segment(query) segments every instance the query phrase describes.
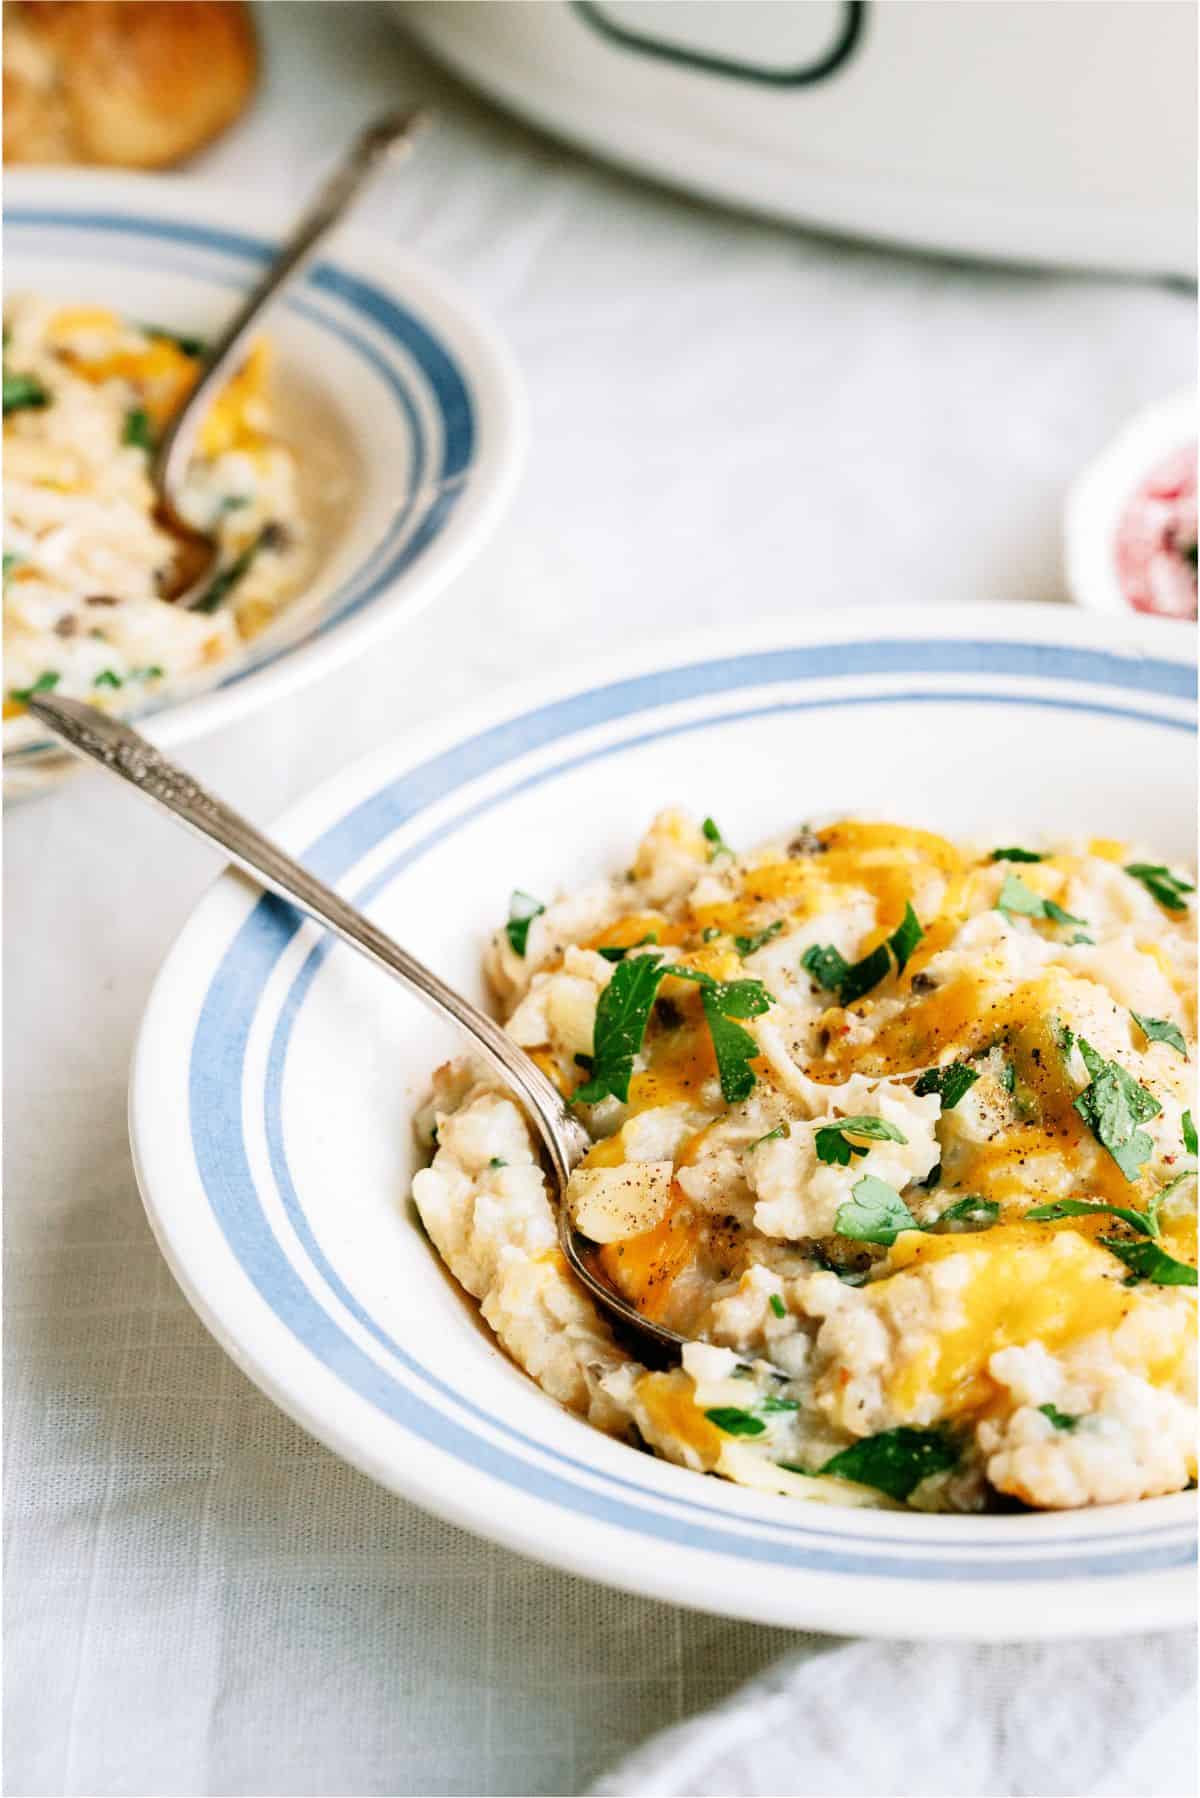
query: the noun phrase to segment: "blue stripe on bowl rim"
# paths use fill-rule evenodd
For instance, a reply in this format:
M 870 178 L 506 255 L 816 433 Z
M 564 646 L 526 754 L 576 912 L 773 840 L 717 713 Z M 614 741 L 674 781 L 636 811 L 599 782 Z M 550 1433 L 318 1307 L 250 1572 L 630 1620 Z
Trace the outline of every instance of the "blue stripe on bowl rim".
M 1125 1576 L 1185 1566 L 1193 1558 L 1189 1526 L 1175 1522 L 1002 1544 L 923 1518 L 920 1543 L 871 1535 L 860 1511 L 834 1537 L 813 1528 L 806 1506 L 787 1520 L 751 1519 L 638 1483 L 597 1469 L 486 1415 L 403 1348 L 339 1281 L 304 1214 L 288 1163 L 280 1094 L 295 1020 L 330 945 L 317 943 L 294 973 L 275 1020 L 261 1101 L 270 1164 L 284 1210 L 317 1278 L 406 1372 L 493 1432 L 486 1437 L 377 1365 L 317 1301 L 276 1240 L 251 1174 L 242 1116 L 246 1044 L 267 980 L 303 922 L 290 906 L 264 896 L 241 925 L 208 986 L 194 1032 L 189 1069 L 189 1108 L 196 1165 L 217 1224 L 234 1256 L 276 1318 L 341 1380 L 403 1427 L 510 1487 L 584 1516 L 681 1546 L 796 1569 L 895 1579 L 1007 1581 Z M 902 639 L 761 652 L 688 664 L 569 695 L 467 738 L 380 787 L 327 829 L 305 850 L 305 859 L 328 880 L 339 880 L 391 835 L 481 775 L 600 725 L 696 700 L 809 682 L 813 694 L 690 719 L 669 717 L 637 735 L 575 753 L 517 778 L 413 842 L 353 896 L 362 904 L 449 834 L 524 788 L 557 778 L 579 765 L 672 732 L 715 728 L 738 717 L 772 711 L 919 703 L 1030 705 L 1120 717 L 1174 730 L 1194 731 L 1194 723 L 1155 709 L 1080 694 L 1078 688 L 1125 691 L 1177 702 L 1195 698 L 1195 671 L 1179 662 L 1034 643 L 948 639 Z M 847 665 L 858 675 L 942 677 L 973 675 L 1076 684 L 1075 694 L 919 687 L 856 694 L 820 692 L 820 683 L 844 679 Z
M 384 534 L 367 557 L 323 603 L 324 617 L 300 638 L 241 661 L 206 692 L 229 688 L 359 613 L 410 568 L 446 528 L 469 485 L 469 474 L 479 443 L 477 415 L 469 377 L 448 346 L 429 325 L 378 286 L 330 259 L 317 262 L 296 294 L 281 304 L 341 340 L 385 383 L 406 420 L 411 446 L 410 479 Z M 244 291 L 250 275 L 272 258 L 276 247 L 260 236 L 205 225 L 127 212 L 16 206 L 5 211 L 6 246 L 15 261 L 21 252 L 10 236 L 20 230 L 80 232 L 77 252 L 95 253 L 87 234 L 95 232 L 140 237 L 154 248 L 145 254 L 146 265 L 194 275 L 235 292 Z M 388 360 L 368 337 L 347 323 L 343 313 L 364 323 L 405 356 L 405 370 Z M 240 274 L 179 261 L 177 250 L 200 250 L 237 266 Z M 432 401 L 439 442 L 435 464 L 421 419 L 419 400 Z M 53 255 L 72 254 L 70 239 L 54 239 L 45 248 Z M 40 743 L 10 754 L 10 762 L 45 751 Z M 420 373 L 425 394 L 412 388 L 408 366 Z M 429 494 L 414 524 L 414 507 L 423 491 Z

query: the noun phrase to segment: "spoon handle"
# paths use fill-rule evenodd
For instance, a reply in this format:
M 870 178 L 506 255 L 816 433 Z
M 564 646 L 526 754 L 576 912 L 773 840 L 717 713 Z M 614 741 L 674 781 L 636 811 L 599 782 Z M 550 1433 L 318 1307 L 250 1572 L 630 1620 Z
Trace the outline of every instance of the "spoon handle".
M 165 496 L 176 490 L 191 457 L 196 432 L 216 392 L 233 373 L 244 352 L 246 341 L 268 307 L 305 272 L 326 236 L 337 225 L 372 175 L 384 164 L 406 156 L 432 116 L 425 109 L 379 118 L 362 132 L 343 161 L 335 168 L 279 253 L 206 354 L 202 373 L 187 399 L 166 428 L 157 449 L 151 471 L 156 491 Z
M 526 1103 L 546 1144 L 560 1185 L 565 1186 L 572 1167 L 589 1144 L 581 1126 L 569 1116 L 556 1089 L 531 1059 L 492 1020 L 391 939 L 369 919 L 161 753 L 134 729 L 77 700 L 38 694 L 29 700 L 29 709 L 81 756 L 95 761 L 194 832 L 217 846 L 265 887 L 290 902 L 397 979 L 433 1009 L 457 1023 Z

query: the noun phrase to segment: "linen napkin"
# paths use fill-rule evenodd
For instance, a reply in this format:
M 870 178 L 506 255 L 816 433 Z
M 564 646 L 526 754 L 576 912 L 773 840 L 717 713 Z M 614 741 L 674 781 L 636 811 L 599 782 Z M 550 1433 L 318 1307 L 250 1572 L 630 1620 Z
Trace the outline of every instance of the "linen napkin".
M 788 1795 L 792 1798 L 1088 1798 L 1179 1798 L 1196 1792 L 1194 1641 L 1190 1634 L 1161 1634 L 1114 1641 L 1075 1641 L 1009 1646 L 857 1642 L 821 1653 L 790 1656 L 709 1712 L 658 1735 L 592 1786 L 593 1794 L 652 1795 Z

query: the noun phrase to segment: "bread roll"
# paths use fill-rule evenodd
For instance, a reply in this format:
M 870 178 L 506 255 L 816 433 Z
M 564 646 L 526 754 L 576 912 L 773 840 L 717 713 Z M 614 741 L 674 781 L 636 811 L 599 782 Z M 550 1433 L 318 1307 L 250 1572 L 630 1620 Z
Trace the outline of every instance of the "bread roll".
M 254 87 L 258 55 L 248 8 L 236 0 L 4 0 L 3 145 L 5 162 L 109 164 L 144 168 L 157 167 L 186 157 L 226 128 L 241 113 Z

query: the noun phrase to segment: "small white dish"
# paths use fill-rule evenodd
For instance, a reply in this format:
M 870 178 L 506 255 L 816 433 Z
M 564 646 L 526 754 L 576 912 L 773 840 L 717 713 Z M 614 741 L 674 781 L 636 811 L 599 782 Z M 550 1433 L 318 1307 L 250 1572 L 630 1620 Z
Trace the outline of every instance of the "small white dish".
M 147 1007 L 131 1076 L 131 1132 L 139 1182 L 159 1243 L 191 1303 L 243 1369 L 310 1432 L 390 1488 L 485 1536 L 579 1574 L 709 1611 L 837 1632 L 986 1639 L 1129 1632 L 1185 1622 L 1193 1601 L 1191 1496 L 1075 1513 L 969 1518 L 808 1506 L 695 1475 L 606 1438 L 557 1407 L 505 1358 L 435 1259 L 406 1196 L 415 1161 L 410 1121 L 436 1063 L 460 1046 L 417 1002 L 238 875 L 224 874 L 196 910 L 164 964 Z M 576 678 L 541 684 L 372 757 L 330 781 L 282 820 L 279 838 L 450 981 L 481 997 L 480 949 L 516 885 L 547 896 L 618 866 L 655 807 L 677 800 L 749 841 L 812 813 L 854 809 L 957 831 L 1129 834 L 1178 859 L 1192 852 L 1195 631 L 1150 621 L 1109 626 L 1054 607 L 1004 607 L 804 618 L 638 652 Z
M 156 743 L 171 749 L 212 731 L 337 666 L 384 632 L 397 630 L 446 585 L 481 548 L 511 498 L 522 463 L 526 433 L 524 395 L 512 357 L 491 329 L 445 281 L 386 240 L 341 231 L 300 288 L 269 319 L 265 330 L 275 349 L 275 396 L 284 436 L 299 446 L 302 493 L 316 520 L 321 556 L 314 581 L 240 657 L 217 668 L 210 684 L 166 696 L 150 727 Z M 278 222 L 273 210 L 222 190 L 162 176 L 49 171 L 8 173 L 4 186 L 7 291 L 36 291 L 111 307 L 136 319 L 203 336 L 228 317 L 236 298 L 273 252 Z M 68 763 L 29 719 L 17 718 L 4 728 L 6 797 L 37 790 Z
M 1190 447 L 1194 457 L 1197 435 L 1197 410 L 1195 393 L 1181 392 L 1138 412 L 1078 477 L 1069 491 L 1064 520 L 1064 541 L 1067 582 L 1072 597 L 1082 607 L 1109 616 L 1131 616 L 1135 612 L 1121 577 L 1117 550 L 1119 529 L 1129 507 L 1150 477 Z

